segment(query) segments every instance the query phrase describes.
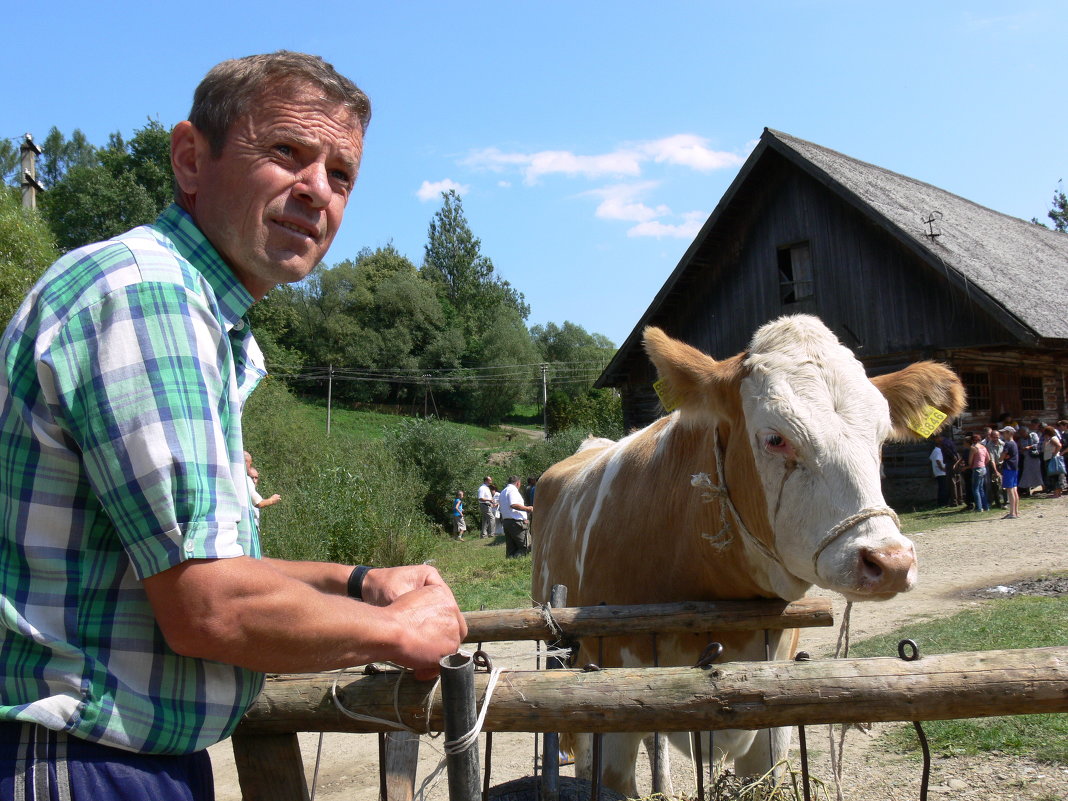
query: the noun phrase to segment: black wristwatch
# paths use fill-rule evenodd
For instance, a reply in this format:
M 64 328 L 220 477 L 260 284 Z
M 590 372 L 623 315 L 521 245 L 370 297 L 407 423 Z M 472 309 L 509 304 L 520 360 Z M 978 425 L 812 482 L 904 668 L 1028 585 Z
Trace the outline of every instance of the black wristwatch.
M 371 567 L 362 565 L 357 565 L 351 572 L 347 582 L 347 595 L 353 599 L 362 600 L 362 588 L 364 580 Z

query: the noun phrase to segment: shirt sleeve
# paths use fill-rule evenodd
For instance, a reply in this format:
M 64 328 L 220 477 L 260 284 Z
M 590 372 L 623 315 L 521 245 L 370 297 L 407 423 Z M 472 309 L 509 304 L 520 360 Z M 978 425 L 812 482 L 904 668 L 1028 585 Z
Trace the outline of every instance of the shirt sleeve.
M 242 555 L 237 533 L 243 507 L 237 492 L 247 493 L 244 476 L 233 475 L 225 427 L 231 419 L 239 421 L 239 409 L 231 409 L 232 356 L 228 336 L 201 296 L 179 284 L 140 283 L 121 288 L 67 320 L 43 359 L 54 375 L 55 415 L 81 450 L 88 482 L 116 529 L 139 578 L 154 574 L 189 558 L 212 558 Z

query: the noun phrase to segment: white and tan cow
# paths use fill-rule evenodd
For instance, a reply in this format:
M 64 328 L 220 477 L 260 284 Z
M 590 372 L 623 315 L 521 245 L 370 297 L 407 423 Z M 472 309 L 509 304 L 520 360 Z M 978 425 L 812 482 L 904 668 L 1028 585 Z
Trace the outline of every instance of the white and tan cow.
M 892 510 L 885 506 L 880 483 L 881 447 L 885 440 L 915 438 L 907 423 L 922 418 L 928 405 L 954 416 L 963 409 L 964 393 L 959 379 L 944 365 L 925 361 L 873 379 L 818 318 L 800 315 L 780 318 L 758 329 L 747 351 L 720 362 L 652 327 L 645 330 L 645 347 L 677 411 L 619 441 L 589 440 L 576 454 L 550 468 L 539 480 L 533 526 L 533 596 L 547 603 L 553 583 L 567 586 L 569 606 L 760 598 L 799 599 L 812 584 L 838 591 L 853 601 L 888 599 L 912 587 L 918 574 L 913 544 L 901 534 Z M 710 639 L 726 646 L 720 661 L 790 659 L 797 647 L 797 630 L 769 633 L 723 632 L 657 637 L 659 665 L 693 665 Z M 789 731 L 714 733 L 715 758 L 733 758 L 738 774 L 761 774 L 787 753 Z M 603 783 L 635 797 L 634 763 L 643 733 L 606 735 L 603 752 Z M 652 637 L 604 639 L 602 661 L 596 643 L 587 643 L 579 663 L 600 662 L 604 667 L 653 665 Z M 580 773 L 589 776 L 589 737 L 574 742 Z

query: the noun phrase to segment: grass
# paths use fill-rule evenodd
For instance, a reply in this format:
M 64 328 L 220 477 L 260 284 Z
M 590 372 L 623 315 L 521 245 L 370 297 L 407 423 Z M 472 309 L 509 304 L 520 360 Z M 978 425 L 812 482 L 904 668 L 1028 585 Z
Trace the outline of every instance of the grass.
M 1068 597 L 1019 597 L 994 600 L 948 618 L 907 626 L 885 635 L 865 640 L 852 646 L 851 657 L 896 655 L 897 643 L 904 638 L 916 640 L 923 654 L 1060 646 L 1068 642 Z M 1068 766 L 1068 713 L 925 722 L 924 727 L 933 755 L 948 756 L 1000 752 Z M 903 724 L 894 728 L 887 734 L 889 745 L 898 750 L 919 754 L 919 747 L 912 725 Z
M 933 507 L 909 512 L 898 512 L 902 531 L 905 535 L 931 531 L 944 526 L 988 520 L 1001 517 L 1008 510 L 995 508 L 988 512 L 978 512 L 974 510 L 967 510 L 963 507 L 950 509 L 939 507 Z M 1021 497 L 1020 502 L 1020 511 L 1023 516 L 1038 507 L 1043 499 L 1039 498 Z
M 531 561 L 529 557 L 506 559 L 504 537 L 481 540 L 476 527 L 462 543 L 443 538 L 436 551 L 433 562 L 452 589 L 462 610 L 530 608 L 531 604 Z

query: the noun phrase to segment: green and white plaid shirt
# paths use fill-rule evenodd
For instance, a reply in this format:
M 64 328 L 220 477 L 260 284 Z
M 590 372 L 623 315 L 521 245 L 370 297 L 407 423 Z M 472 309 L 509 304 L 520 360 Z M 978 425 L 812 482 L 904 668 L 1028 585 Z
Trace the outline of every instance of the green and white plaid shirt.
M 69 253 L 52 266 L 33 289 L 5 332 L 0 351 L 0 720 L 21 719 L 136 752 L 188 753 L 227 737 L 262 686 L 262 675 L 232 666 L 179 656 L 165 644 L 140 581 L 191 558 L 260 557 L 258 535 L 251 519 L 241 432 L 241 406 L 263 375 L 262 356 L 243 316 L 254 301 L 184 211 L 173 205 L 153 224 Z

